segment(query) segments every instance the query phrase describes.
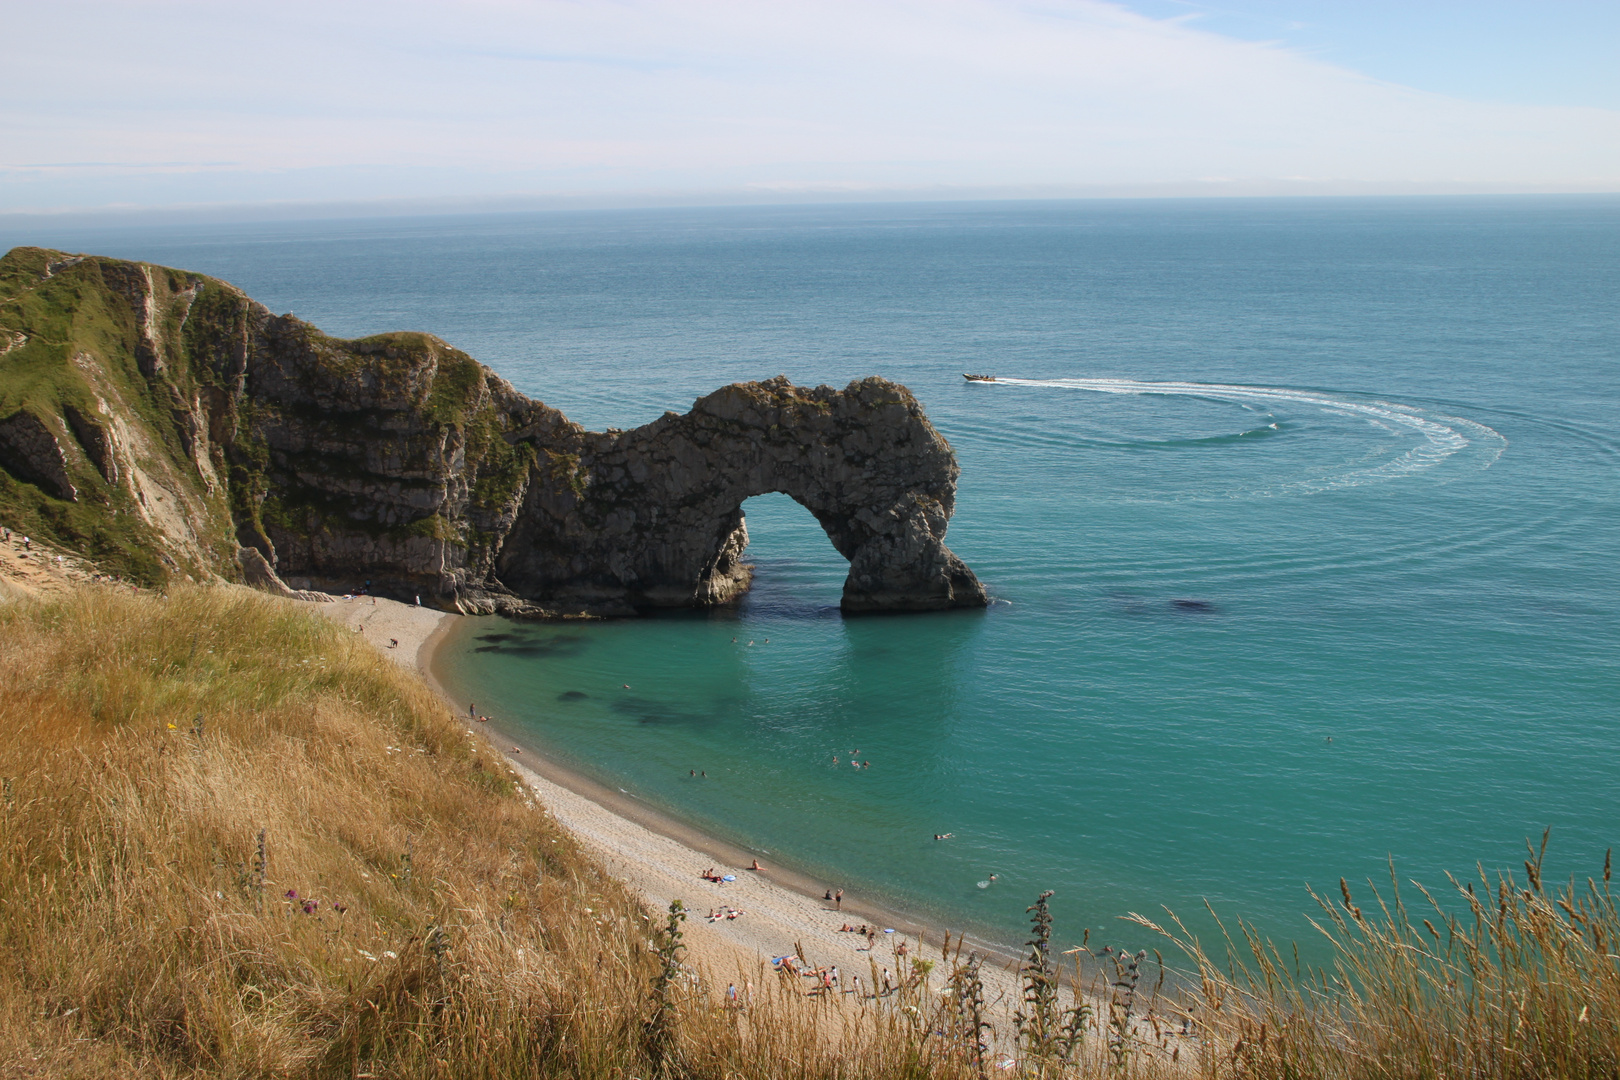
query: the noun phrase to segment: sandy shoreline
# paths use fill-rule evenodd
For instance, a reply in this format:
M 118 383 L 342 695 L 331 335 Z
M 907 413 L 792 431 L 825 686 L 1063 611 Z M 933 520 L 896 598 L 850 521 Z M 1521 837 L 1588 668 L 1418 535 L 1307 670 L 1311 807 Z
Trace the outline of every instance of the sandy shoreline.
M 512 739 L 494 723 L 468 725 L 503 754 L 553 818 L 574 834 L 611 873 L 634 889 L 651 908 L 662 909 L 678 898 L 690 912 L 686 937 L 690 958 L 715 984 L 759 982 L 773 958 L 801 951 L 812 966 L 839 966 L 846 990 L 857 974 L 864 989 L 882 982 L 885 968 L 897 978 L 912 957 L 939 960 L 939 936 L 899 915 L 847 896 L 841 908 L 821 898 L 825 886 L 768 863 L 761 872 L 749 870 L 753 856 L 733 845 L 702 834 L 631 797 L 561 767 Z M 403 667 L 417 671 L 460 715 L 466 706 L 450 700 L 434 671 L 435 653 L 460 616 L 382 599 L 341 597 L 333 603 L 313 605 L 322 614 L 353 629 Z M 1005 1011 L 1017 1000 L 1014 951 L 971 943 L 990 957 L 985 966 L 987 995 Z M 876 943 L 869 953 L 865 937 L 840 929 L 846 924 L 876 928 Z M 725 907 L 744 912 L 737 919 L 708 920 L 709 912 Z M 734 881 L 713 884 L 699 876 L 710 867 Z

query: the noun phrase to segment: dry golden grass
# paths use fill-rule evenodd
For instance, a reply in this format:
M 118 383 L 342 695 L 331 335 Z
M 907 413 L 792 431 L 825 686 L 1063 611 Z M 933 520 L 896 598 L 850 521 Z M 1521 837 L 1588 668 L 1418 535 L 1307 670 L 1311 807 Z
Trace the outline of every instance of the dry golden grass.
M 421 682 L 299 606 L 229 589 L 184 589 L 162 598 L 91 586 L 58 601 L 0 604 L 0 968 L 0 1074 L 48 1076 L 647 1076 L 653 974 L 649 915 L 514 786 L 505 763 L 470 736 Z M 684 980 L 674 988 L 668 1072 L 699 1076 L 923 1075 L 935 1070 L 928 1052 L 887 1019 L 833 1031 L 816 1022 L 817 1005 L 761 985 L 749 1010 L 726 1009 Z
M 1323 909 L 1339 957 L 1333 972 L 1304 975 L 1248 925 L 1214 958 L 1172 920 L 1166 933 L 1191 955 L 1202 983 L 1179 1002 L 1137 1001 L 1122 960 L 1106 973 L 1103 1002 L 1077 1022 L 1073 989 L 1051 961 L 1031 980 L 1024 1029 L 985 1032 L 995 1053 L 975 1054 L 979 989 L 961 949 L 941 955 L 934 976 L 881 1001 L 854 1005 L 804 997 L 799 979 L 739 971 L 747 995 L 735 1008 L 669 956 L 661 912 L 647 912 L 516 787 L 506 763 L 470 734 L 422 682 L 300 606 L 235 589 L 184 589 L 164 598 L 91 585 L 57 598 L 0 598 L 0 1077 L 424 1077 L 981 1078 L 992 1076 L 1435 1078 L 1615 1077 L 1620 1074 L 1620 920 L 1604 879 L 1548 892 L 1534 853 L 1523 886 L 1507 878 L 1460 887 L 1424 919 L 1393 894 L 1363 911 L 1346 892 Z M 1178 1009 L 1193 1022 L 1192 1037 L 1179 1037 Z
M 1316 897 L 1324 914 L 1317 927 L 1330 940 L 1335 958 L 1329 971 L 1303 971 L 1252 926 L 1240 923 L 1236 941 L 1227 936 L 1222 955 L 1212 955 L 1173 916 L 1168 934 L 1194 962 L 1201 980 L 1192 1015 L 1202 1039 L 1201 1069 L 1206 1075 L 1344 1080 L 1453 1077 L 1537 1080 L 1620 1076 L 1620 919 L 1610 889 L 1610 865 L 1606 858 L 1601 877 L 1548 890 L 1541 876 L 1542 848 L 1530 850 L 1522 883 L 1509 873 L 1456 882 L 1438 897 L 1414 881 L 1409 888 L 1423 898 L 1420 911 L 1411 911 L 1392 864 L 1389 885 L 1363 907 L 1341 879 L 1339 898 Z M 1166 931 L 1138 915 L 1140 924 Z

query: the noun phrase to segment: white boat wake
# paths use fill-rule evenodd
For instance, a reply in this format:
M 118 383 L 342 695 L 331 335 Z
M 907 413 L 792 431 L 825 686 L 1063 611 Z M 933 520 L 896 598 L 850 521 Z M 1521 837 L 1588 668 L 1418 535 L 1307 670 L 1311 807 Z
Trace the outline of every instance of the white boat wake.
M 1420 439 L 1402 454 L 1377 465 L 1284 485 L 1281 491 L 1314 491 L 1386 481 L 1434 468 L 1466 450 L 1476 469 L 1489 468 L 1508 445 L 1506 438 L 1488 426 L 1466 419 L 1388 401 L 1363 401 L 1317 391 L 1243 385 L 1188 382 L 1154 382 L 1115 378 L 1022 379 L 998 377 L 992 385 L 1057 388 L 1110 394 L 1186 396 L 1248 404 L 1261 403 L 1303 405 L 1337 415 L 1359 417 L 1390 432 L 1410 432 Z

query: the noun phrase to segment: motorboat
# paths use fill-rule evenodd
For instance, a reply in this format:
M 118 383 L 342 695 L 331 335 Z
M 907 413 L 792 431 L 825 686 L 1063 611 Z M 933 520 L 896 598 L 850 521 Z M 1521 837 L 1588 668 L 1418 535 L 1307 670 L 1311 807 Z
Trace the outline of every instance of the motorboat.
M 964 373 L 964 378 L 970 382 L 993 382 L 997 381 L 995 375 L 985 374 L 978 374 Z

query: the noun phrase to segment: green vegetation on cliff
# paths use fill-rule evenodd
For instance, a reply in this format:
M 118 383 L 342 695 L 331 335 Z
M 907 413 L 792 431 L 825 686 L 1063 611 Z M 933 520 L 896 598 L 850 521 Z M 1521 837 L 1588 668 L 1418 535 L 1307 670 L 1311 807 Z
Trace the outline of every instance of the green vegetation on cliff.
M 288 316 L 276 317 L 225 282 L 163 267 L 21 247 L 0 258 L 0 523 L 77 551 L 103 571 L 148 585 L 175 577 L 235 579 L 238 546 L 257 546 L 272 562 L 286 548 L 282 571 L 338 579 L 360 570 L 405 590 L 435 595 L 491 572 L 493 551 L 524 492 L 534 448 L 507 437 L 532 407 L 470 357 L 425 334 L 401 332 L 344 342 Z
M 0 258 L 0 397 L 0 420 L 14 420 L 20 413 L 37 420 L 65 448 L 58 463 L 77 498 L 66 498 L 62 483 L 28 468 L 0 470 L 0 519 L 8 526 L 77 550 L 109 572 L 148 584 L 165 580 L 174 569 L 193 573 L 204 567 L 165 549 L 160 531 L 143 511 L 137 488 L 104 474 L 84 445 L 111 411 L 144 436 L 139 454 L 144 467 L 168 479 L 184 472 L 183 453 L 165 402 L 141 371 L 132 343 L 141 338 L 135 314 L 103 271 L 125 279 L 140 271 L 133 264 L 87 260 L 75 262 L 60 252 L 23 248 Z M 185 287 L 173 274 L 154 277 L 154 286 L 171 294 Z M 202 500 L 203 517 L 221 509 Z M 164 319 L 160 329 L 172 336 L 173 319 Z

